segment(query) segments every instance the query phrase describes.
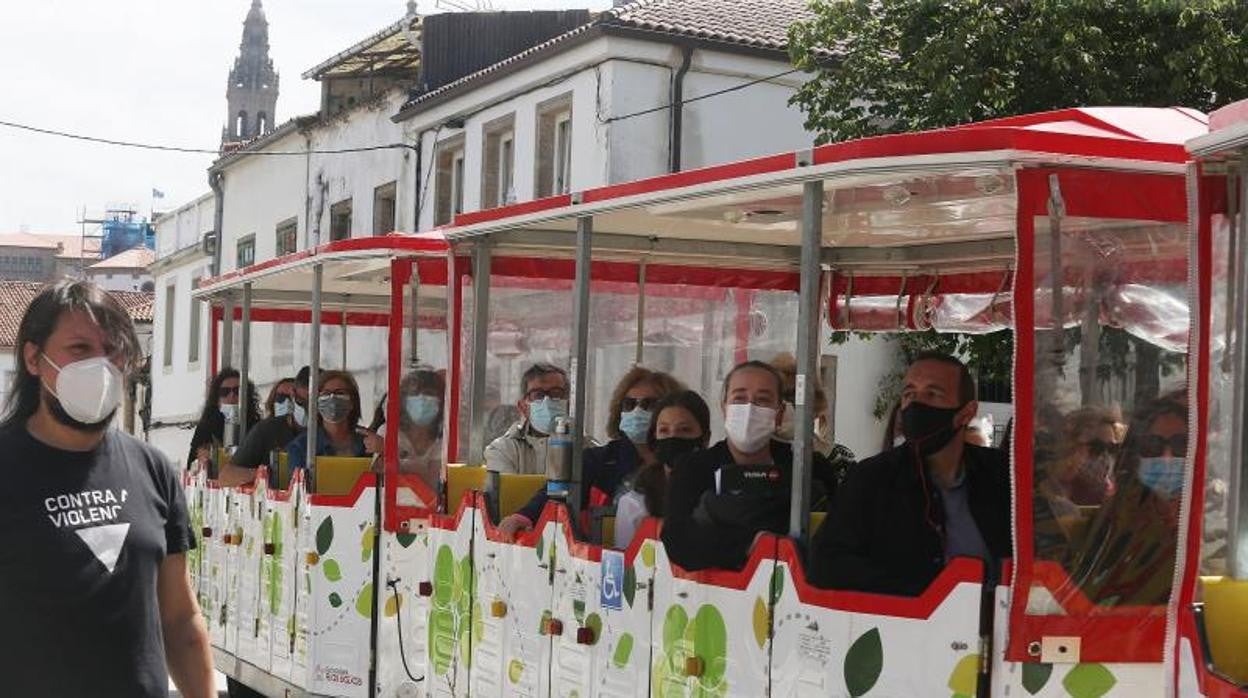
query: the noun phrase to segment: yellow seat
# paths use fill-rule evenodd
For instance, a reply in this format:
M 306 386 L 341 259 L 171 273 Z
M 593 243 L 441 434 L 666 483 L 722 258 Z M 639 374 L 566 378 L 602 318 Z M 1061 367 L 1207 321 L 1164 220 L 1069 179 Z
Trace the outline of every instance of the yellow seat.
M 452 464 L 447 467 L 447 509 L 449 514 L 458 510 L 465 492 L 472 490 L 480 490 L 484 488 L 487 469 L 482 466 L 471 466 Z
M 811 512 L 809 520 L 808 534 L 812 535 L 817 532 L 827 516 L 826 512 Z
M 601 519 L 601 542 L 602 547 L 615 548 L 614 530 L 616 515 L 604 515 Z M 632 541 L 627 541 L 622 543 L 626 545 Z
M 368 457 L 354 457 L 320 456 L 316 458 L 314 490 L 315 494 L 342 495 L 350 494 L 361 475 L 369 471 L 373 460 Z
M 523 474 L 500 474 L 498 498 L 500 519 L 516 512 L 528 502 L 538 490 L 545 487 L 546 479 L 544 474 L 527 475 Z
M 1248 580 L 1214 577 L 1202 577 L 1205 628 L 1210 647 L 1211 658 L 1218 671 L 1240 683 L 1248 683 L 1248 643 L 1244 643 L 1244 628 L 1248 626 Z
M 278 490 L 288 490 L 291 474 L 289 463 L 288 454 L 284 451 L 278 453 L 277 461 L 276 486 Z

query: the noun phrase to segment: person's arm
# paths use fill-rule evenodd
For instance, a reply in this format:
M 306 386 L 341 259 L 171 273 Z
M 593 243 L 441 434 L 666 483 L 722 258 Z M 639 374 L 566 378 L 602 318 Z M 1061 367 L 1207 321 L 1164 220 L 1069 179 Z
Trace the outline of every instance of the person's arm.
M 616 513 L 614 531 L 614 547 L 620 549 L 627 549 L 646 514 L 644 499 L 635 492 L 630 492 L 619 498 L 616 504 Z
M 180 694 L 188 698 L 216 698 L 214 671 L 208 633 L 190 581 L 185 552 L 167 555 L 159 567 L 157 584 L 159 611 L 168 671 Z
M 845 481 L 839 489 L 830 512 L 812 541 L 809 570 L 811 583 L 819 587 L 881 592 L 892 587 L 885 572 L 869 558 L 869 550 L 874 502 L 874 481 L 870 463 L 852 467 Z
M 664 522 L 661 537 L 670 558 L 686 570 L 694 570 L 735 564 L 737 560 L 726 560 L 724 554 L 730 546 L 721 545 L 722 532 L 716 526 L 696 520 L 693 515 L 704 492 L 714 488 L 713 469 L 698 459 L 691 459 L 674 469 L 669 480 Z
M 292 473 L 296 470 L 305 467 L 307 463 L 306 457 L 307 443 L 305 432 L 290 442 L 286 447 L 289 468 Z

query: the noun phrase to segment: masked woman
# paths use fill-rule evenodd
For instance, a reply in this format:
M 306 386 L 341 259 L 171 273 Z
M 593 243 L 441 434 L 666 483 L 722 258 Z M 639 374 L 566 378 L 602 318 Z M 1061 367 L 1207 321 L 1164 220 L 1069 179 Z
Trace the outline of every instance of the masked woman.
M 345 371 L 327 371 L 321 374 L 316 406 L 319 416 L 316 456 L 327 456 L 363 457 L 370 453 L 364 442 L 369 433 L 359 425 L 361 411 L 358 385 L 352 375 Z M 304 431 L 292 440 L 286 449 L 289 464 L 292 474 L 297 468 L 307 468 L 307 444 L 308 432 Z
M 225 368 L 217 374 L 209 385 L 201 415 L 192 438 L 187 461 L 188 465 L 199 463 L 202 468 L 210 464 L 212 452 L 224 445 L 226 422 L 238 426 L 240 419 L 240 375 L 237 369 Z M 248 391 L 248 426 L 255 426 L 260 420 L 255 388 L 249 380 Z M 243 434 L 237 434 L 234 443 L 240 442 Z

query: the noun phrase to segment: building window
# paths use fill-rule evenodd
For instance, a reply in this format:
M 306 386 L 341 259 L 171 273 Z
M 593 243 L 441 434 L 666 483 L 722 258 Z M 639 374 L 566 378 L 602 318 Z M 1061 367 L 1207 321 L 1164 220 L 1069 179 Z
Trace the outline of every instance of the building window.
M 439 144 L 436 157 L 437 201 L 435 224 L 440 225 L 451 223 L 455 215 L 464 212 L 464 193 L 463 189 L 465 167 L 463 137 Z
M 297 250 L 297 219 L 292 218 L 277 225 L 275 236 L 275 255 L 279 257 L 293 253 Z
M 330 209 L 330 237 L 331 241 L 345 240 L 351 237 L 352 231 L 352 199 L 348 198 L 332 205 Z
M 199 362 L 201 342 L 201 302 L 192 298 L 190 306 L 188 348 L 188 362 L 192 363 Z M 191 278 L 191 288 L 195 290 L 199 286 L 202 276 L 197 274 Z
M 514 181 L 514 118 L 509 116 L 486 126 L 484 141 L 484 160 L 482 170 L 482 208 L 491 208 L 515 202 Z
M 373 235 L 382 235 L 395 231 L 397 227 L 397 183 L 392 181 L 374 189 L 373 212 Z
M 571 96 L 567 95 L 539 106 L 537 156 L 537 196 L 542 197 L 568 193 L 570 189 L 572 134 L 572 113 Z
M 240 239 L 237 244 L 236 269 L 244 269 L 255 263 L 255 235 L 249 235 Z
M 173 367 L 175 313 L 176 293 L 176 283 L 166 286 L 164 310 L 164 332 L 163 363 L 164 367 Z

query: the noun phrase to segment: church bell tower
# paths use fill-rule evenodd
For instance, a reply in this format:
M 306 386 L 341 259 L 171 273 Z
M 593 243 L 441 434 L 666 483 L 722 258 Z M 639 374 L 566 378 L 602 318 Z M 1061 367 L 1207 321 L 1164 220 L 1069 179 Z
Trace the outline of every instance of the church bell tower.
M 222 150 L 270 132 L 276 119 L 276 106 L 279 77 L 269 56 L 268 25 L 260 0 L 253 0 L 245 20 L 239 54 L 230 72 L 227 90 L 227 120 L 222 132 Z

